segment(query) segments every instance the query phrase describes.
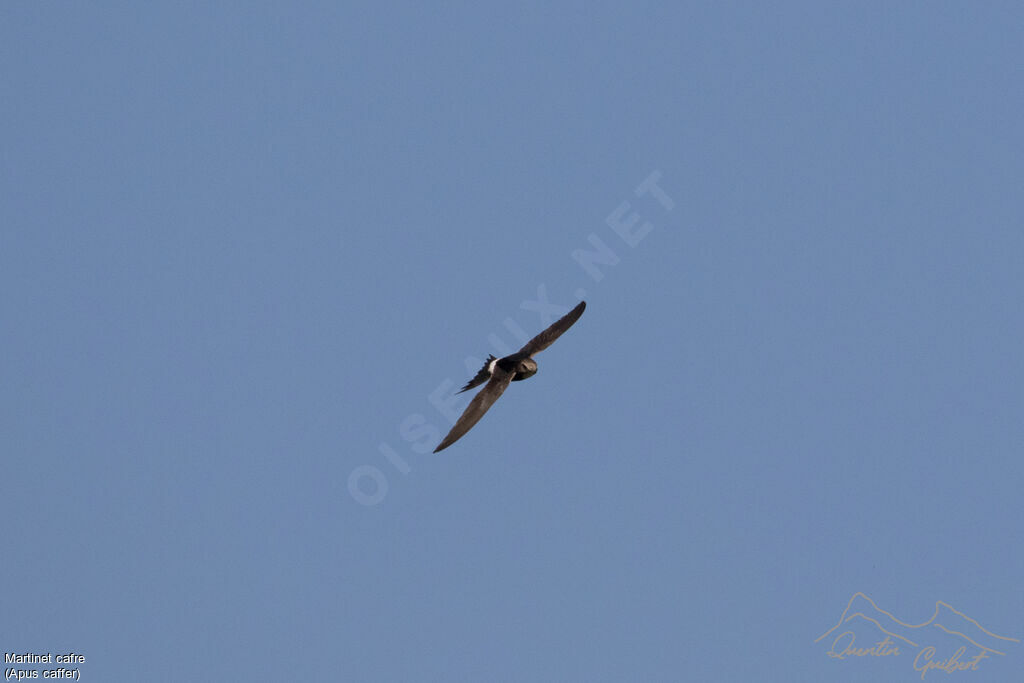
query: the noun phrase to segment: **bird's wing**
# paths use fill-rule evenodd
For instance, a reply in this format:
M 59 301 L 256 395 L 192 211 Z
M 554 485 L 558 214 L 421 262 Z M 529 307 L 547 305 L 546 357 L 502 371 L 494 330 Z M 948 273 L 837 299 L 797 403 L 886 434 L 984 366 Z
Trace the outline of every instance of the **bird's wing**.
M 459 419 L 445 438 L 435 449 L 434 454 L 451 445 L 465 434 L 474 426 L 501 395 L 510 384 L 514 376 L 514 372 L 507 372 L 495 366 L 492 376 L 486 385 L 471 401 Z
M 548 347 L 580 318 L 586 306 L 586 301 L 581 301 L 577 306 L 527 343 L 515 356 L 520 357 L 530 357 Z

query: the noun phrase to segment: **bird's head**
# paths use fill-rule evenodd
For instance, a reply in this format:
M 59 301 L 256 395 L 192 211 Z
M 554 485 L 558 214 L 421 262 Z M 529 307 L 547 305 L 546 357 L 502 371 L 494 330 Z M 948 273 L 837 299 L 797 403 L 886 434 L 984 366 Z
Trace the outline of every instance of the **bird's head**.
M 517 380 L 524 379 L 537 373 L 537 364 L 532 358 L 525 358 L 517 363 L 515 370 L 516 378 Z

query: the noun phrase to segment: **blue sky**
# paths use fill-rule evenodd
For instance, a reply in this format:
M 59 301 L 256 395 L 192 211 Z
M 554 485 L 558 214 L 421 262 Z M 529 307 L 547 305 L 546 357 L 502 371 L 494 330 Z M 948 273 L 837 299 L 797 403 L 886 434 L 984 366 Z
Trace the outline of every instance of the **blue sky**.
M 0 646 L 5 652 L 82 653 L 81 680 L 561 681 L 920 681 L 922 665 L 985 647 L 990 656 L 949 680 L 1009 681 L 1024 668 L 1024 528 L 1023 195 L 1024 11 L 1017 3 L 527 3 L 516 5 L 397 3 L 31 3 L 0 6 L 3 144 L 0 153 L 0 385 L 5 561 L 0 567 Z M 460 442 L 438 455 L 429 452 L 451 425 L 451 394 L 473 374 L 477 360 L 532 336 L 583 297 L 587 312 Z M 832 626 L 842 625 L 865 649 L 893 632 L 898 655 L 829 657 Z

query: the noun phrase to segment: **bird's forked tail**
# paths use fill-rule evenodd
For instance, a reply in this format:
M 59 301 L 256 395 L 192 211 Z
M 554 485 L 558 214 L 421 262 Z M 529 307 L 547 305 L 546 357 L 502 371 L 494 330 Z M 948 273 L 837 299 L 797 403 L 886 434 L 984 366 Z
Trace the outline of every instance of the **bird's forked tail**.
M 486 382 L 490 379 L 492 372 L 492 362 L 497 361 L 496 357 L 492 355 L 489 355 L 483 366 L 477 373 L 458 393 L 462 393 L 468 390 Z

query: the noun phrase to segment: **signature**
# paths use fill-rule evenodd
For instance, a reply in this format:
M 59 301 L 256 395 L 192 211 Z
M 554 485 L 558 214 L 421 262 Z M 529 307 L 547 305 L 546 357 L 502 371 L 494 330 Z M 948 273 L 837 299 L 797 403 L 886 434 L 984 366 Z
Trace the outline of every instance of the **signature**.
M 929 645 L 920 651 L 914 661 L 914 669 L 921 672 L 922 681 L 929 670 L 943 671 L 950 674 L 957 671 L 970 670 L 977 670 L 978 663 L 983 659 L 988 658 L 987 650 L 983 648 L 971 661 L 960 661 L 966 650 L 966 646 L 960 647 L 952 656 L 945 660 L 937 661 L 932 660 L 936 649 Z
M 855 637 L 853 631 L 846 631 L 838 636 L 833 642 L 829 651 L 827 652 L 828 656 L 838 659 L 844 659 L 849 656 L 861 657 L 866 656 L 884 657 L 885 656 L 896 656 L 900 654 L 898 647 L 894 645 L 889 636 L 887 636 L 870 648 L 854 648 Z M 848 640 L 841 651 L 837 651 L 836 646 L 848 636 Z
M 837 623 L 814 641 L 819 643 L 827 637 L 832 637 L 831 644 L 826 654 L 832 659 L 897 657 L 905 652 L 916 653 L 913 660 L 913 669 L 921 674 L 922 681 L 931 670 L 950 674 L 967 671 L 977 671 L 981 662 L 995 655 L 1005 656 L 1008 643 L 1021 643 L 1019 639 L 999 635 L 985 628 L 977 621 L 942 601 L 937 601 L 931 619 L 918 624 L 905 622 L 879 607 L 873 600 L 860 591 L 852 596 Z M 944 642 L 951 636 L 964 644 L 944 659 L 928 641 L 940 636 Z M 863 637 L 866 629 L 875 635 L 865 643 Z M 857 644 L 857 634 L 862 635 L 862 647 Z

